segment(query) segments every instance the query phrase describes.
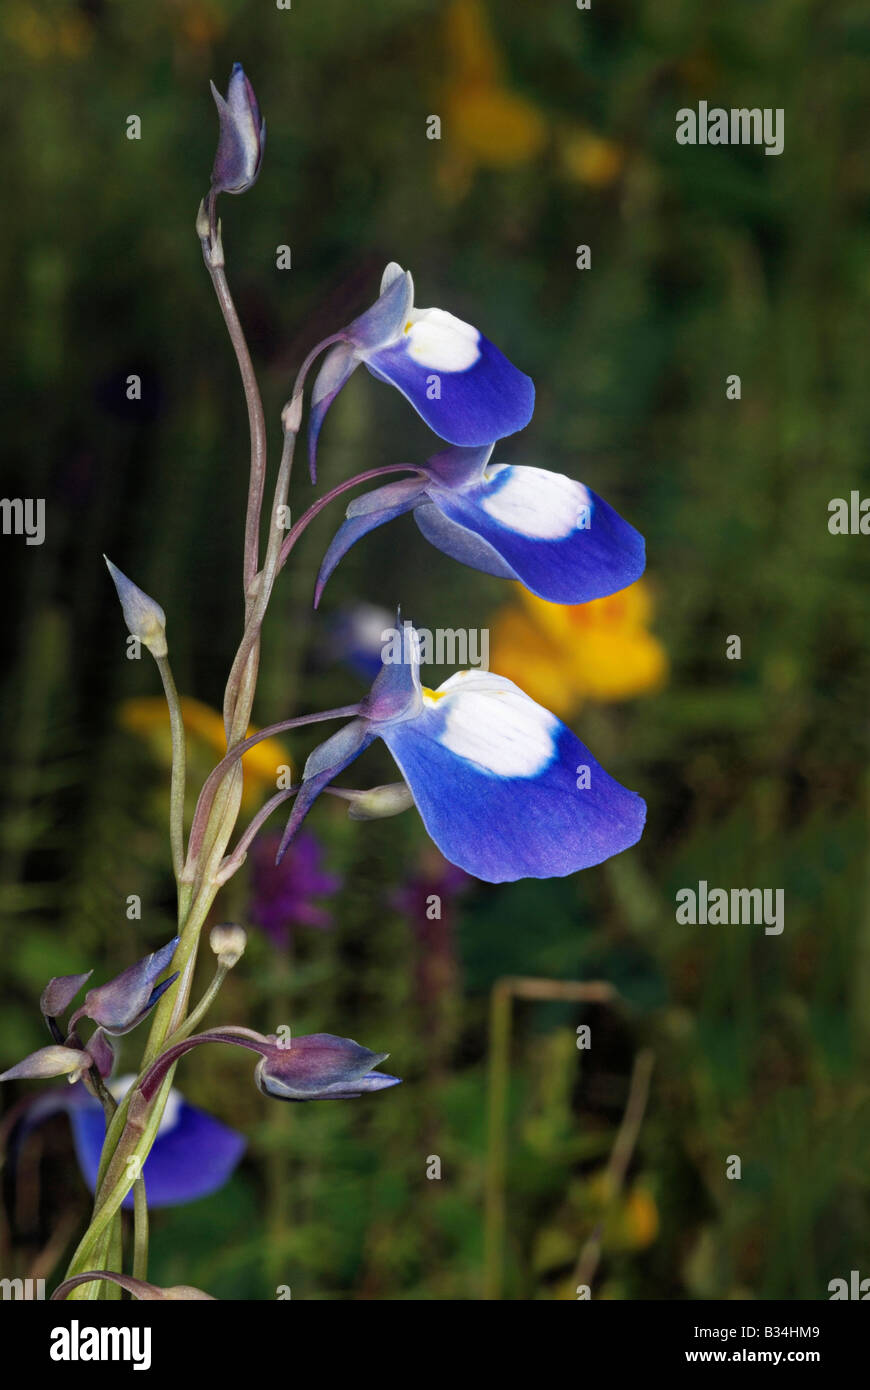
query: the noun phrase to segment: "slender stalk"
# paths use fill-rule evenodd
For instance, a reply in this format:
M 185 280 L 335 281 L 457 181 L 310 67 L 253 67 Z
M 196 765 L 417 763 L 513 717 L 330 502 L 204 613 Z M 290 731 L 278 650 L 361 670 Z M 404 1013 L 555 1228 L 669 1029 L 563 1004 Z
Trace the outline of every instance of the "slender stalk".
M 395 464 L 368 470 L 337 485 L 309 506 L 297 523 L 291 528 L 281 546 L 279 568 L 283 567 L 299 537 L 314 518 L 334 499 L 358 485 L 376 478 L 399 472 L 412 472 L 423 478 L 427 476 L 426 471 L 409 464 Z
M 165 1039 L 163 1050 L 167 1050 L 190 1035 L 213 1003 L 229 971 L 227 966 L 218 965 L 215 974 L 197 1006 L 188 1016 L 184 1023 L 174 1032 Z
M 506 1196 L 507 1140 L 506 1133 L 512 1005 L 511 981 L 499 980 L 494 987 L 491 996 L 489 1032 L 489 1068 L 488 1145 L 485 1192 L 485 1300 L 497 1300 L 501 1297 L 504 1251 Z
M 282 791 L 270 798 L 253 818 L 246 830 L 239 840 L 233 852 L 224 859 L 215 877 L 215 882 L 222 885 L 231 878 L 244 862 L 248 848 L 258 832 L 275 809 L 299 791 L 297 786 Z
M 134 1236 L 133 1277 L 142 1280 L 147 1278 L 149 1238 L 149 1223 L 146 1193 L 144 1179 L 140 1176 L 134 1184 Z
M 186 742 L 180 700 L 167 655 L 155 658 L 163 685 L 169 711 L 172 743 L 172 756 L 170 802 L 170 835 L 173 865 L 176 882 L 180 880 L 184 864 L 184 831 L 183 827 L 186 780 Z
M 246 340 L 227 281 L 220 232 L 216 223 L 216 195 L 211 189 L 207 202 L 209 237 L 203 239 L 203 255 L 238 363 L 247 407 L 250 438 L 250 472 L 245 531 L 243 574 L 243 585 L 246 596 L 259 568 L 260 521 L 266 473 L 267 440 L 264 414 L 259 386 Z
M 295 431 L 286 430 L 278 476 L 276 481 L 266 554 L 262 571 L 250 583 L 247 591 L 249 603 L 245 630 L 228 678 L 224 700 L 224 717 L 230 743 L 243 734 L 247 727 L 250 710 L 241 718 L 247 701 L 239 699 L 246 668 L 259 641 L 260 631 L 277 573 L 283 530 L 279 523 L 280 510 L 286 506 L 296 438 Z M 253 696 L 253 683 L 250 687 L 251 705 Z
M 637 1054 L 632 1071 L 626 1108 L 605 1171 L 609 1210 L 613 1208 L 623 1188 L 628 1169 L 639 1135 L 647 1103 L 655 1058 L 651 1049 L 647 1048 Z M 584 1285 L 590 1288 L 600 1260 L 604 1220 L 597 1225 L 581 1250 L 572 1281 L 572 1288 Z
M 359 703 L 279 722 L 265 728 L 234 745 L 212 771 L 203 786 L 195 812 L 189 840 L 187 873 L 197 860 L 201 851 L 212 802 L 224 776 L 244 755 L 249 749 L 265 739 L 298 727 L 338 718 L 352 717 L 359 712 Z

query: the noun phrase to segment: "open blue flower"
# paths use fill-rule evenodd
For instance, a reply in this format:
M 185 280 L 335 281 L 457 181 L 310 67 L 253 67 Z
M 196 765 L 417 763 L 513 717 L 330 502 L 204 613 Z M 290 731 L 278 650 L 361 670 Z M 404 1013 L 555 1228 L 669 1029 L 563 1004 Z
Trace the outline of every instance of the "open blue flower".
M 528 590 L 550 602 L 576 604 L 607 596 L 629 586 L 644 572 L 645 558 L 644 538 L 601 498 L 578 481 L 540 468 L 490 463 L 494 445 L 478 448 L 453 447 L 427 460 L 425 477 L 390 483 L 352 501 L 323 561 L 316 586 L 315 607 L 332 572 L 351 546 L 366 533 L 410 510 L 424 536 L 447 555 L 485 573 L 521 581 Z
M 414 289 L 411 274 L 392 262 L 384 272 L 379 300 L 338 335 L 341 341 L 328 352 L 313 386 L 309 432 L 309 452 L 312 480 L 316 478 L 316 451 L 318 436 L 327 410 L 356 367 L 362 362 L 374 376 L 397 387 L 434 432 L 449 443 L 479 447 L 524 428 L 534 409 L 534 387 L 531 379 L 514 367 L 500 351 L 474 327 L 438 308 L 418 309 L 413 305 Z
M 149 1207 L 180 1205 L 210 1195 L 224 1185 L 237 1166 L 247 1146 L 245 1138 L 205 1112 L 189 1104 L 176 1090 L 171 1090 L 156 1140 L 142 1168 Z M 51 1089 L 25 1099 L 10 1130 L 9 1151 L 14 1166 L 25 1140 L 35 1129 L 59 1112 L 69 1115 L 78 1162 L 86 1183 L 93 1192 L 105 1133 L 105 1119 L 102 1106 L 80 1082 L 71 1086 Z M 126 1076 L 109 1086 L 119 1100 L 134 1078 Z M 123 1202 L 128 1210 L 133 1204 L 132 1191 Z
M 206 1112 L 188 1103 L 174 1088 L 169 1095 L 154 1144 L 142 1167 L 148 1204 L 152 1208 L 180 1205 L 211 1195 L 226 1183 L 240 1161 L 248 1144 L 245 1138 Z M 102 1106 L 85 1093 L 85 1101 L 69 1109 L 78 1163 L 89 1188 L 94 1190 L 105 1133 L 105 1122 Z M 110 1086 L 117 1098 L 121 1099 L 134 1078 L 127 1077 Z M 133 1209 L 133 1191 L 124 1198 L 123 1207 Z
M 434 691 L 422 687 L 419 674 L 419 638 L 410 623 L 404 624 L 356 718 L 311 753 L 279 851 L 279 859 L 320 792 L 378 736 L 386 743 L 406 781 L 429 834 L 450 862 L 489 882 L 563 876 L 599 863 L 635 843 L 642 833 L 646 810 L 643 799 L 611 778 L 570 730 L 508 679 L 483 671 L 458 672 Z

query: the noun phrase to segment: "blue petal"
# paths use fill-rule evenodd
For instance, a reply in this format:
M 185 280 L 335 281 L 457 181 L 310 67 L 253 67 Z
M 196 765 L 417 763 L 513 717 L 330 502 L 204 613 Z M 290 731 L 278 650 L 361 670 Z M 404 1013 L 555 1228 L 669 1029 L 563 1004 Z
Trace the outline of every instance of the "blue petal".
M 312 484 L 316 482 L 316 455 L 318 439 L 325 415 L 336 396 L 359 364 L 359 360 L 350 344 L 339 343 L 328 352 L 320 368 L 312 390 L 308 434 L 309 467 Z
M 428 699 L 424 715 L 378 729 L 407 781 L 428 832 L 448 860 L 481 879 L 491 882 L 564 876 L 599 863 L 635 843 L 642 833 L 646 810 L 644 800 L 612 779 L 570 730 L 503 678 L 461 673 Z M 480 718 L 481 755 L 475 756 L 473 726 L 455 727 L 457 684 L 468 677 L 472 688 L 495 684 L 508 699 L 507 705 L 486 698 L 474 707 L 474 716 Z M 519 716 L 504 724 L 504 741 L 498 757 L 489 756 L 506 713 Z M 454 750 L 457 743 L 467 750 L 463 755 Z M 522 765 L 522 775 L 509 775 Z M 589 786 L 577 787 L 588 776 Z M 508 775 L 498 772 L 500 761 Z
M 326 583 L 339 562 L 356 541 L 372 530 L 410 510 L 424 492 L 425 484 L 415 480 L 405 480 L 378 489 L 358 499 L 347 508 L 347 518 L 334 537 L 324 557 L 318 576 L 315 590 L 314 607 L 318 606 Z
M 488 565 L 475 563 L 472 536 L 480 538 L 530 591 L 552 603 L 579 604 L 617 592 L 639 579 L 645 567 L 644 538 L 605 501 L 579 483 L 544 470 L 499 465 L 487 480 L 458 491 L 431 485 L 429 495 L 447 520 L 464 529 L 465 536 L 448 526 L 440 526 L 417 514 L 418 524 L 432 542 L 447 553 L 488 572 L 496 572 Z
M 477 570 L 499 578 L 518 579 L 517 574 L 488 541 L 472 531 L 450 520 L 433 501 L 415 508 L 414 518 L 421 532 L 430 543 L 450 557 Z
M 293 810 L 289 819 L 276 856 L 276 864 L 280 863 L 292 839 L 314 801 L 323 789 L 352 761 L 368 746 L 374 736 L 366 720 L 354 719 L 313 751 L 305 765 L 302 785 L 294 800 Z
M 182 1100 L 179 1105 L 177 1123 L 158 1137 L 143 1167 L 143 1171 L 149 1207 L 154 1208 L 183 1204 L 209 1195 L 223 1186 L 238 1164 L 246 1148 L 245 1138 L 206 1113 Z M 93 1107 L 74 1109 L 70 1114 L 79 1164 L 88 1186 L 94 1191 L 105 1130 L 104 1116 L 100 1106 L 94 1102 Z M 124 1209 L 133 1209 L 132 1190 L 123 1201 Z
M 535 393 L 531 379 L 519 370 L 483 335 L 478 335 L 476 360 L 464 370 L 450 370 L 420 362 L 410 355 L 408 336 L 403 336 L 398 342 L 366 354 L 363 361 L 373 375 L 397 387 L 434 432 L 450 443 L 467 446 L 484 446 L 524 428 L 533 413 Z M 440 399 L 430 399 L 436 378 Z
M 386 268 L 382 278 L 380 295 L 376 303 L 352 322 L 347 331 L 348 338 L 360 349 L 365 350 L 375 348 L 388 342 L 400 333 L 412 309 L 414 289 L 412 275 L 392 261 Z

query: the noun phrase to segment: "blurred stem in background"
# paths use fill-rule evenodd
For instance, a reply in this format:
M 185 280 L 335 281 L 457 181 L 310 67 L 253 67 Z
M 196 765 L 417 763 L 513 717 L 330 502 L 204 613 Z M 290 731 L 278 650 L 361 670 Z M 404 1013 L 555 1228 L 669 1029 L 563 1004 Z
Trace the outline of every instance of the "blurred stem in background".
M 619 999 L 617 991 L 608 983 L 551 980 L 519 977 L 509 977 L 496 981 L 490 996 L 488 1097 L 488 1144 L 485 1179 L 484 1240 L 484 1299 L 499 1300 L 503 1295 L 507 1216 L 508 1114 L 513 1000 L 612 1004 Z

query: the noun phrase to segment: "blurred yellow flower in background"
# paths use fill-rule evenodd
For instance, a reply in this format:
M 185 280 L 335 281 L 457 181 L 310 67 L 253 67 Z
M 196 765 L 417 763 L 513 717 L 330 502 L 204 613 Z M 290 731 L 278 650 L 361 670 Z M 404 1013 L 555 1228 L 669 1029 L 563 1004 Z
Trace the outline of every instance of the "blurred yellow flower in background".
M 445 21 L 448 76 L 444 89 L 445 139 L 446 158 L 438 176 L 446 193 L 460 197 L 468 188 L 478 166 L 507 167 L 527 162 L 541 149 L 546 137 L 545 123 L 535 106 L 506 86 L 502 62 L 481 0 L 454 0 L 448 7 Z
M 42 7 L 26 3 L 10 3 L 4 8 L 4 37 L 33 61 L 47 61 L 58 56 L 64 58 L 81 58 L 89 52 L 93 41 L 93 28 L 87 16 L 74 6 L 69 6 L 64 9 L 57 8 L 49 15 Z
M 169 716 L 166 704 L 162 697 L 143 697 L 125 700 L 121 705 L 118 718 L 122 727 L 146 740 L 160 761 L 168 768 L 171 763 L 171 740 Z M 259 803 L 264 793 L 275 792 L 279 767 L 291 767 L 291 761 L 282 742 L 274 738 L 267 738 L 243 755 L 242 764 L 245 775 L 242 802 L 247 807 Z M 211 755 L 215 763 L 227 752 L 223 720 L 219 713 L 195 698 L 181 697 L 182 718 L 189 742 L 188 755 L 192 760 L 198 751 L 203 755 Z M 248 730 L 248 736 L 258 731 L 252 725 Z
M 519 584 L 513 585 L 521 603 L 500 608 L 491 623 L 491 670 L 514 681 L 534 699 L 563 718 L 576 711 L 584 699 L 606 702 L 623 700 L 656 691 L 667 676 L 667 656 L 659 640 L 647 629 L 653 612 L 649 587 L 643 579 L 615 594 L 580 605 L 559 605 L 540 599 Z
M 613 182 L 621 173 L 624 162 L 624 150 L 614 142 L 596 135 L 589 131 L 576 128 L 566 132 L 561 150 L 563 165 L 568 176 L 576 181 L 596 187 L 603 187 Z
M 510 88 L 504 62 L 493 35 L 483 0 L 452 0 L 445 14 L 445 37 L 447 72 L 442 98 L 445 117 L 444 156 L 438 175 L 443 190 L 449 198 L 459 199 L 467 192 L 479 167 L 504 169 L 532 163 L 552 134 L 559 151 L 561 168 L 567 179 L 600 188 L 614 181 L 623 169 L 624 153 L 620 146 L 578 125 L 550 129 L 548 118 L 536 105 Z

